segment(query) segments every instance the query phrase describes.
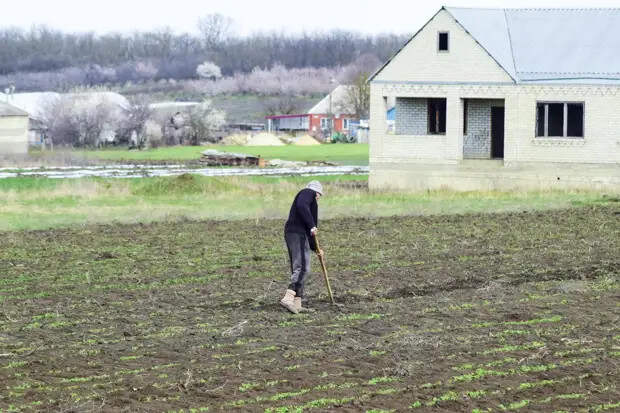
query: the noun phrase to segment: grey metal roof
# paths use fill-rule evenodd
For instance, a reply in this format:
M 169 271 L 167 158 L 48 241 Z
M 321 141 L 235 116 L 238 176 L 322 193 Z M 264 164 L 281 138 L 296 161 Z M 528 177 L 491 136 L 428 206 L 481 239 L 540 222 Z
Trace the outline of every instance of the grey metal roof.
M 0 116 L 28 116 L 28 113 L 18 108 L 3 102 L 0 102 Z
M 570 83 L 620 83 L 620 9 L 491 9 L 453 8 L 445 8 L 498 63 L 508 73 L 519 83 L 533 82 L 537 83 L 554 82 L 565 80 Z
M 356 111 L 350 105 L 347 98 L 347 93 L 352 86 L 348 85 L 339 85 L 327 95 L 307 112 L 309 114 L 327 114 L 331 112 L 335 113 L 352 114 Z M 331 96 L 331 102 L 329 101 Z
M 2 101 L 7 103 L 24 111 L 28 112 L 31 118 L 42 118 L 44 109 L 60 98 L 61 94 L 53 92 L 29 92 L 27 93 L 14 93 L 8 96 L 6 94 L 2 99 Z
M 511 77 L 517 83 L 620 84 L 620 8 L 578 9 L 505 9 L 444 7 L 428 21 L 432 21 L 441 10 L 446 10 L 487 52 Z M 369 81 L 373 80 L 428 23 L 417 32 L 381 67 L 370 77 Z
M 497 62 L 513 79 L 517 80 L 517 76 L 511 46 L 509 32 L 504 9 L 460 8 L 447 8 L 448 11 L 461 25 Z

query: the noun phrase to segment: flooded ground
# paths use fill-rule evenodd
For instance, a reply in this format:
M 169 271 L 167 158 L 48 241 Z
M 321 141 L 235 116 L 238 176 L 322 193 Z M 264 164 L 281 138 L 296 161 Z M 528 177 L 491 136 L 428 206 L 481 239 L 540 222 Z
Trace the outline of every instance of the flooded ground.
M 131 178 L 176 176 L 188 173 L 207 176 L 313 176 L 342 174 L 346 175 L 361 174 L 369 174 L 369 166 L 314 166 L 292 167 L 262 168 L 241 168 L 225 167 L 191 168 L 185 165 L 108 165 L 106 166 L 71 167 L 39 168 L 25 168 L 21 169 L 9 168 L 0 168 L 0 178 L 30 177 L 65 178 L 100 177 L 111 178 Z

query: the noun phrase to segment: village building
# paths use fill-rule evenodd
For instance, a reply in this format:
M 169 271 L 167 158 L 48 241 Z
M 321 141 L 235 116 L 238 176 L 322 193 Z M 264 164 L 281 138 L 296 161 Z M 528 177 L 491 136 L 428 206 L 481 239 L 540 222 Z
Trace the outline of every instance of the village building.
M 45 129 L 43 120 L 46 109 L 58 99 L 61 95 L 54 92 L 30 92 L 26 93 L 20 93 L 0 94 L 0 100 L 29 113 L 28 146 L 39 146 L 43 144 L 45 136 Z
M 120 118 L 123 112 L 131 107 L 129 101 L 120 94 L 113 92 L 86 92 L 62 94 L 54 92 L 27 92 L 21 93 L 0 94 L 0 101 L 5 102 L 28 113 L 30 117 L 28 135 L 28 145 L 33 146 L 38 146 L 43 144 L 46 137 L 45 121 L 55 109 L 55 105 L 63 101 L 71 104 L 75 110 L 98 110 L 101 106 L 106 106 L 109 113 L 108 117 L 110 120 L 104 126 L 99 138 L 100 142 L 111 143 L 115 138 L 116 120 Z
M 28 151 L 28 127 L 29 121 L 28 113 L 20 109 L 6 103 L 0 101 L 0 156 L 13 155 L 25 155 Z
M 338 133 L 348 135 L 354 130 L 353 123 L 358 124 L 359 120 L 356 116 L 354 111 L 347 102 L 348 85 L 339 85 L 314 106 L 305 113 L 299 114 L 287 114 L 267 116 L 267 131 L 284 131 L 295 134 L 297 132 L 308 133 L 314 136 L 326 138 L 330 136 L 330 133 Z
M 458 190 L 576 188 L 620 189 L 620 9 L 498 9 L 442 8 L 390 59 L 371 77 L 370 154 L 370 188 L 451 189 Z M 391 103 L 395 101 L 394 120 L 389 120 Z

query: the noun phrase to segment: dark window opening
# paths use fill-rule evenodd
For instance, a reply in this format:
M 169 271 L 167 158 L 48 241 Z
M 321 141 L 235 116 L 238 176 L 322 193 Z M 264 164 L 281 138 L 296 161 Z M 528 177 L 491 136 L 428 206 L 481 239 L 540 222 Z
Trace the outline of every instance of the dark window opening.
M 541 137 L 584 137 L 584 107 L 583 103 L 537 103 L 536 122 L 536 136 Z
M 463 135 L 466 135 L 467 133 L 467 127 L 468 107 L 468 100 L 466 99 L 464 99 L 463 114 Z
M 438 50 L 441 51 L 448 51 L 449 49 L 449 34 L 446 32 L 440 32 L 438 37 Z
M 446 130 L 446 98 L 437 98 L 435 99 L 428 99 L 428 134 L 445 134 Z
M 564 118 L 564 104 L 548 104 L 548 131 L 547 136 L 552 137 L 560 137 L 564 136 Z
M 584 137 L 583 128 L 583 114 L 584 116 L 583 104 L 580 103 L 576 104 L 567 104 L 567 136 L 572 137 Z
M 545 135 L 545 105 L 540 103 L 537 106 L 537 125 L 536 136 L 539 136 L 544 137 Z

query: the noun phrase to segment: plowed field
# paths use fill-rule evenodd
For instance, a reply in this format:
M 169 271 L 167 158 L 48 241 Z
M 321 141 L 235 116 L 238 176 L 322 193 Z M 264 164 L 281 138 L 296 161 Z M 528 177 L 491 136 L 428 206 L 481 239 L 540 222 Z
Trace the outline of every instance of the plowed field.
M 282 412 L 315 411 L 443 411 L 447 412 L 526 411 L 617 411 L 620 407 L 618 364 L 620 360 L 620 207 L 606 206 L 543 212 L 329 220 L 321 222 L 321 239 L 335 296 L 344 308 L 330 306 L 317 261 L 313 261 L 307 304 L 318 311 L 296 315 L 285 312 L 277 303 L 286 287 L 288 266 L 281 221 L 187 221 L 173 224 L 88 226 L 78 229 L 0 233 L 0 411 L 249 411 Z

